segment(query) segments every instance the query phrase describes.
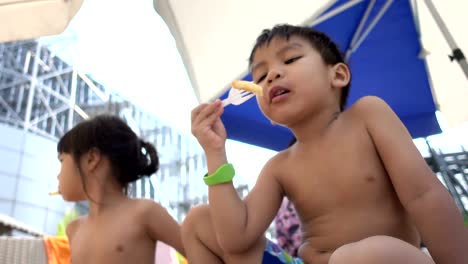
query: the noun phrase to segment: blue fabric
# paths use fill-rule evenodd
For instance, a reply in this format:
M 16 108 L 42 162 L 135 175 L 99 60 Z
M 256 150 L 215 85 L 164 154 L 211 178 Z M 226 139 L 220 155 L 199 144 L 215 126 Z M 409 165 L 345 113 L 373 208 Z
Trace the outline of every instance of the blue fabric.
M 348 105 L 353 103 L 360 98 L 367 95 L 377 95 L 386 101 L 398 115 L 414 138 L 427 136 L 442 132 L 435 117 L 436 108 L 431 91 L 427 69 L 424 60 L 418 58 L 421 48 L 409 0 L 394 0 L 381 19 L 362 43 L 356 52 L 352 54 L 348 62 L 352 73 L 352 80 Z M 275 150 L 281 150 L 287 147 L 292 137 L 291 132 L 286 128 L 272 125 L 262 114 L 257 105 L 256 101 L 252 99 L 240 106 L 231 106 L 226 108 L 222 118 L 227 130 L 228 138 L 255 145 Z M 370 1 L 366 0 L 313 27 L 319 30 L 325 32 L 337 43 L 343 52 L 347 50 Z M 383 0 L 377 0 L 373 8 L 362 32 L 366 31 L 372 21 L 387 1 Z M 348 2 L 347 0 L 340 0 L 323 13 L 324 14 Z M 252 76 L 248 75 L 244 79 L 250 81 Z M 221 98 L 228 96 L 226 92 Z
M 262 261 L 263 264 L 304 264 L 303 260 L 299 258 L 292 257 L 284 250 L 274 243 L 268 240 L 267 240 Z

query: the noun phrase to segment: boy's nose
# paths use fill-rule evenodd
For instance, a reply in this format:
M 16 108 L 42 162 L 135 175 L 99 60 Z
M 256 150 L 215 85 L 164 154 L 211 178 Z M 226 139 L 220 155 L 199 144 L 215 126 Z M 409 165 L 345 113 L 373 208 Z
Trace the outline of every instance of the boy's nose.
M 271 70 L 268 75 L 268 76 L 267 80 L 269 84 L 273 82 L 273 81 L 282 77 L 282 73 L 281 75 L 280 71 L 275 70 Z

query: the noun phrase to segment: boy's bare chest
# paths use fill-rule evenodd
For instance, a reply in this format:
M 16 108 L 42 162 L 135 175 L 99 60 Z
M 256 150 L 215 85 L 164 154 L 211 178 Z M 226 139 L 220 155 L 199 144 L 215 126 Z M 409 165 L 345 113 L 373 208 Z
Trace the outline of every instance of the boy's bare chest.
M 288 173 L 283 172 L 282 184 L 286 193 L 301 211 L 310 216 L 321 215 L 331 208 L 348 208 L 368 204 L 383 195 L 387 196 L 392 187 L 387 174 L 371 140 L 372 139 L 364 137 L 346 138 L 327 145 L 319 151 L 305 152 L 288 162 Z

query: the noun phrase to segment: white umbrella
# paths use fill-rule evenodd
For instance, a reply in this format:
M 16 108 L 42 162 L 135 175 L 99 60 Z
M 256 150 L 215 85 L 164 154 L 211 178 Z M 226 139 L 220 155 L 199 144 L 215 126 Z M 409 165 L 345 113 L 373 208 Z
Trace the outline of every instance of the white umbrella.
M 83 0 L 21 0 L 0 0 L 0 43 L 5 42 L 36 38 L 44 36 L 58 34 L 64 31 L 70 21 L 80 8 Z
M 230 81 L 238 78 L 246 73 L 247 65 L 247 59 L 256 37 L 262 29 L 271 27 L 276 24 L 285 23 L 310 25 L 318 22 L 314 18 L 336 2 L 324 0 L 293 0 L 288 2 L 277 0 L 220 0 L 216 1 L 198 0 L 154 0 L 155 9 L 165 21 L 173 34 L 195 91 L 200 101 L 204 102 L 217 97 L 227 88 Z M 428 55 L 426 58 L 429 69 L 435 95 L 439 107 L 450 126 L 455 126 L 468 121 L 468 107 L 465 107 L 465 101 L 468 96 L 468 82 L 459 65 L 450 61 L 448 57 L 452 52 L 445 39 L 423 1 L 413 1 L 413 6 L 421 27 L 422 42 Z M 467 1 L 445 0 L 434 3 L 461 50 L 468 50 L 468 36 L 465 32 L 465 26 L 468 22 L 468 17 L 463 13 L 468 7 Z M 341 11 L 361 1 L 357 0 L 350 0 L 343 6 Z

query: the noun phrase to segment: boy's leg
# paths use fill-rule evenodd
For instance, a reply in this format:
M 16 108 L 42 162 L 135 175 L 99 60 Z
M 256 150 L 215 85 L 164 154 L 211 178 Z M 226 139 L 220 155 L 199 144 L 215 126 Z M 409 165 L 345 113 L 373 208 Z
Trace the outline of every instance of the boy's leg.
M 230 254 L 223 251 L 218 242 L 216 237 L 211 218 L 208 205 L 201 205 L 191 209 L 185 219 L 182 225 L 182 237 L 186 254 L 186 256 L 191 264 L 219 263 L 234 263 L 257 264 L 262 263 L 263 253 L 266 241 L 265 238 L 260 239 L 251 249 L 241 254 Z
M 408 243 L 399 239 L 387 236 L 373 236 L 357 242 L 345 245 L 337 249 L 330 258 L 329 264 L 339 264 L 343 263 L 350 264 L 357 263 L 361 264 L 372 263 L 388 264 L 392 263 L 411 264 L 434 264 L 434 261 L 426 254 L 419 249 Z
M 223 263 L 223 258 L 224 254 L 217 241 L 209 212 L 209 208 L 206 204 L 192 208 L 189 212 L 183 222 L 181 232 L 186 255 L 190 263 Z

